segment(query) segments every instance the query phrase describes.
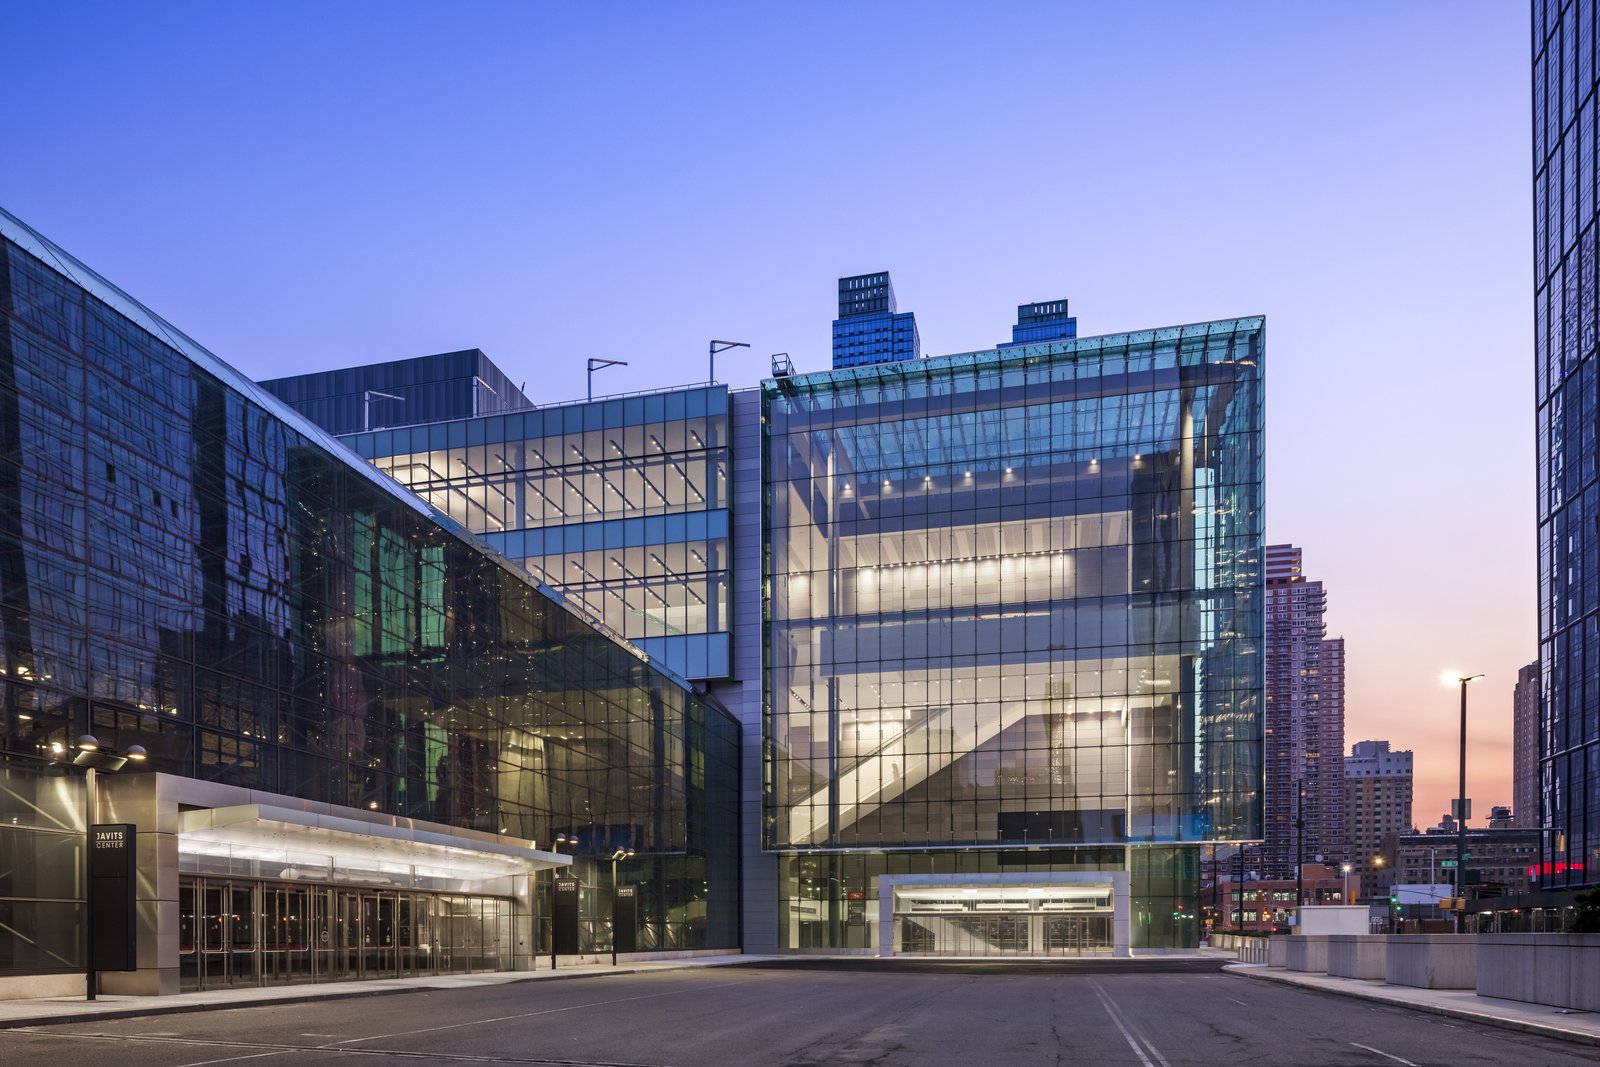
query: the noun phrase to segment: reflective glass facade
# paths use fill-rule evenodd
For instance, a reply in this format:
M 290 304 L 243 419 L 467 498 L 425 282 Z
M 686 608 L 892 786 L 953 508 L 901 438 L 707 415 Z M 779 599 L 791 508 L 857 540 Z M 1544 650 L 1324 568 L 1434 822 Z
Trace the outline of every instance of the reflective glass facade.
M 520 389 L 480 350 L 472 349 L 264 381 L 260 386 L 330 433 L 342 435 L 380 427 L 403 426 L 527 409 L 532 406 Z
M 1600 540 L 1595 523 L 1600 513 L 1600 483 L 1597 478 L 1600 377 L 1596 327 L 1600 309 L 1600 259 L 1597 255 L 1596 160 L 1597 141 L 1596 4 L 1590 0 L 1562 4 L 1537 0 L 1532 4 L 1536 430 L 1539 567 L 1540 704 L 1540 797 L 1545 835 L 1541 872 L 1545 888 L 1561 888 L 1600 884 Z
M 687 678 L 724 678 L 729 672 L 729 393 L 722 385 L 545 407 L 517 414 L 354 435 L 346 440 L 357 452 L 561 592 L 571 601 Z
M 176 330 L 4 212 L 0 212 L 0 665 L 0 755 L 7 755 L 0 824 L 0 969 L 79 966 L 77 867 L 83 822 L 81 781 L 49 763 L 53 749 L 88 731 L 114 747 L 145 746 L 151 769 L 549 843 L 560 832 L 579 837 L 577 872 L 586 885 L 607 885 L 614 846 L 637 850 L 621 874 L 639 887 L 640 947 L 737 946 L 738 725 L 667 672 L 574 613 L 554 594 L 281 405 Z M 26 855 L 37 869 L 22 876 L 10 861 Z M 27 917 L 42 908 L 61 912 L 49 922 Z
M 1194 944 L 1199 842 L 1260 839 L 1262 773 L 1262 319 L 1244 319 L 788 378 L 764 383 L 768 576 L 766 847 L 786 854 L 779 881 L 785 899 L 820 903 L 779 908 L 785 946 L 848 947 L 872 934 L 850 930 L 852 893 L 872 901 L 879 873 L 1121 868 L 1132 875 L 1136 948 Z

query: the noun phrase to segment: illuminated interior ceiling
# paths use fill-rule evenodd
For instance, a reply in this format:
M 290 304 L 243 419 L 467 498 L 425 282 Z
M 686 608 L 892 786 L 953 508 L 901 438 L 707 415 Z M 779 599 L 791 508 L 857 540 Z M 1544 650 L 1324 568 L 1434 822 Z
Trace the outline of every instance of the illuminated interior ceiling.
M 898 887 L 894 888 L 894 903 L 914 908 L 920 904 L 933 904 L 1011 902 L 1035 909 L 1057 903 L 1066 904 L 1112 906 L 1113 885 L 1109 881 L 1104 883 L 1078 883 L 1067 885 L 1028 886 L 1022 885 L 988 886 L 932 886 Z
M 288 867 L 332 860 L 334 867 L 400 873 L 415 871 L 419 875 L 477 881 L 568 866 L 572 857 L 536 849 L 515 839 L 473 836 L 432 825 L 425 829 L 406 819 L 365 820 L 260 804 L 250 804 L 182 812 L 179 816 L 179 853 L 282 862 Z

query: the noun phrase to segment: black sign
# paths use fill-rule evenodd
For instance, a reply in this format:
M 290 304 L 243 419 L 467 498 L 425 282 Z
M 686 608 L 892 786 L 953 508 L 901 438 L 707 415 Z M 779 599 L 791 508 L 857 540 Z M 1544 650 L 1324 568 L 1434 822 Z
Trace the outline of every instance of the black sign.
M 136 969 L 136 929 L 135 906 L 136 869 L 136 826 L 129 824 L 93 824 L 90 835 L 88 905 L 90 913 L 89 928 L 92 932 L 90 949 L 91 965 L 95 971 L 128 971 Z
M 579 897 L 580 885 L 576 877 L 559 876 L 555 879 L 552 911 L 553 927 L 553 951 L 557 954 L 576 955 L 580 950 L 579 923 Z
M 618 886 L 613 899 L 613 923 L 614 951 L 622 953 L 629 953 L 637 951 L 637 910 L 636 887 L 631 885 Z

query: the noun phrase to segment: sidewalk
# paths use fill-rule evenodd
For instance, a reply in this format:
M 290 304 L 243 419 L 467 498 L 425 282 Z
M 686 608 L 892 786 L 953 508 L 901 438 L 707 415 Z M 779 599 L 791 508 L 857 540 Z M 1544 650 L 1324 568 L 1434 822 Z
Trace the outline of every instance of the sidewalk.
M 615 968 L 608 964 L 576 964 L 552 970 L 506 972 L 244 988 L 184 993 L 161 997 L 114 996 L 102 994 L 93 1002 L 80 997 L 0 1000 L 0 1030 L 34 1026 L 141 1017 L 210 1010 L 303 1003 L 326 1000 L 560 980 L 631 975 L 759 962 L 775 957 L 748 955 L 720 955 L 625 963 Z
M 1592 1046 L 1600 1046 L 1600 1014 L 1516 1001 L 1477 996 L 1472 990 L 1432 990 L 1305 972 L 1290 971 L 1261 964 L 1235 964 L 1224 968 L 1224 973 L 1370 1001 Z

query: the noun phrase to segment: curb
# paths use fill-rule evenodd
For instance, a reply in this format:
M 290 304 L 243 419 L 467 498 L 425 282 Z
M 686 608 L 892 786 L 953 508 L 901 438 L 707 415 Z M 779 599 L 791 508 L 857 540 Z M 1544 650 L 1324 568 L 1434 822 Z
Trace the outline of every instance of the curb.
M 1593 1047 L 1600 1047 L 1600 1035 L 1565 1029 L 1553 1025 L 1508 1018 L 1451 1006 L 1425 1004 L 1383 995 L 1375 991 L 1358 987 L 1344 988 L 1307 984 L 1284 975 L 1270 973 L 1261 965 L 1246 965 L 1234 964 L 1223 968 L 1221 973 L 1261 981 L 1272 982 L 1311 992 L 1323 993 L 1481 1024 Z
M 335 982 L 321 986 L 322 991 L 304 994 L 199 1003 L 162 1004 L 159 997 L 148 998 L 152 1004 L 104 1010 L 19 1018 L 0 1019 L 0 1031 L 101 1021 L 113 1021 L 157 1016 L 285 1005 L 296 1005 L 334 1000 L 345 1000 L 484 987 L 446 984 L 418 984 L 396 985 L 392 988 L 373 988 L 338 990 Z M 730 965 L 710 962 L 686 962 L 680 964 L 622 967 L 600 971 L 581 972 L 560 970 L 536 972 L 495 982 L 493 986 L 510 986 L 538 982 L 614 977 Z

